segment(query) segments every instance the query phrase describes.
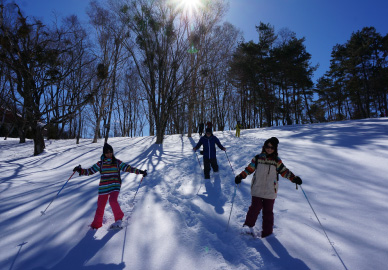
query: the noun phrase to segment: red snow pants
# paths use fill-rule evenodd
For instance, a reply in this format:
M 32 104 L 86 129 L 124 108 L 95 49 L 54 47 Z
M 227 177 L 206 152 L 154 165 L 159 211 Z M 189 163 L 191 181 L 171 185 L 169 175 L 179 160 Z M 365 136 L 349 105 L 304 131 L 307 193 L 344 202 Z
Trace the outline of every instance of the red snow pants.
M 261 210 L 263 210 L 262 219 L 262 237 L 265 237 L 273 233 L 274 217 L 273 210 L 275 199 L 265 199 L 257 197 L 252 196 L 252 201 L 246 216 L 246 220 L 245 221 L 244 226 L 246 225 L 249 227 L 254 227 Z
M 112 209 L 115 219 L 115 221 L 120 220 L 124 217 L 124 214 L 121 209 L 118 202 L 118 197 L 119 193 L 118 191 L 114 191 L 114 192 L 108 194 L 100 195 L 98 196 L 97 207 L 97 208 L 94 219 L 91 225 L 90 224 L 91 227 L 96 229 L 101 227 L 102 225 L 104 212 L 106 204 L 109 198 L 109 203 Z

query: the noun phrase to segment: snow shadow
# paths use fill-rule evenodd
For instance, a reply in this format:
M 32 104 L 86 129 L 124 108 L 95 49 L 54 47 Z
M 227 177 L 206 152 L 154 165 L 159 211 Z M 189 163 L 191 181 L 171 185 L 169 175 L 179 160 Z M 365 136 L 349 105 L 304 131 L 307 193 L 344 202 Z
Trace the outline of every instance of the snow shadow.
M 42 153 L 41 155 L 34 157 L 29 157 L 21 159 L 15 159 L 4 161 L 4 165 L 0 164 L 0 169 L 2 167 L 7 168 L 12 167 L 16 167 L 13 171 L 12 175 L 4 177 L 0 180 L 0 184 L 2 184 L 10 181 L 15 182 L 22 178 L 33 179 L 40 179 L 40 175 L 43 173 L 48 173 L 53 170 L 60 169 L 65 169 L 71 174 L 73 167 L 70 165 L 76 160 L 94 153 L 97 149 L 90 149 L 88 150 L 73 156 L 72 158 L 64 162 L 59 163 L 59 166 L 57 163 L 53 163 L 53 160 L 61 159 L 62 155 L 64 158 L 61 160 L 66 160 L 68 154 L 64 154 L 64 152 Z M 34 172 L 25 173 L 33 168 L 45 168 Z M 38 182 L 34 180 L 35 184 Z M 70 149 L 65 150 L 69 151 Z
M 199 166 L 203 174 L 203 165 L 202 167 L 201 162 L 199 156 L 197 152 L 192 150 L 193 151 Z M 193 149 L 195 147 L 197 143 L 196 143 L 192 137 L 190 137 L 188 138 L 190 143 Z M 183 150 L 183 146 L 184 144 L 182 139 L 182 141 L 182 148 Z
M 254 247 L 261 256 L 265 267 L 262 269 L 288 269 L 307 270 L 311 269 L 301 260 L 293 257 L 289 254 L 287 250 L 280 242 L 275 236 L 270 236 L 259 241 L 250 241 L 249 246 Z
M 24 242 L 18 245 L 19 247 L 18 251 L 12 262 L 9 270 L 12 270 L 14 265 L 18 258 L 24 245 L 28 243 L 29 242 Z
M 290 139 L 301 139 L 306 138 L 312 142 L 323 144 L 327 144 L 329 146 L 338 146 L 350 148 L 354 148 L 360 146 L 369 144 L 372 137 L 375 141 L 376 138 L 387 138 L 388 130 L 388 118 L 382 118 L 378 119 L 367 119 L 356 121 L 346 121 L 330 124 L 331 125 L 323 124 L 309 125 L 308 127 L 302 126 L 293 126 L 289 128 L 295 133 L 287 138 Z M 387 125 L 383 125 L 382 123 L 387 123 Z
M 102 239 L 98 240 L 94 239 L 95 231 L 89 230 L 85 235 L 83 239 L 75 246 L 71 249 L 61 261 L 51 268 L 47 268 L 41 267 L 35 268 L 32 270 L 66 270 L 71 269 L 110 270 L 121 270 L 125 268 L 125 264 L 123 261 L 119 264 L 107 264 L 85 265 L 90 260 L 95 256 L 118 231 L 109 231 Z
M 205 180 L 205 187 L 206 191 L 202 194 L 198 194 L 199 197 L 205 202 L 213 206 L 216 213 L 221 215 L 225 213 L 224 207 L 227 200 L 226 199 L 222 192 L 221 185 L 221 180 L 219 174 L 215 174 L 214 178 L 214 182 L 211 182 L 211 180 Z
M 190 143 L 192 146 L 193 149 L 196 145 L 197 144 L 192 137 L 187 138 L 189 139 Z
M 163 149 L 163 145 L 161 144 L 151 144 L 148 148 L 143 151 L 133 159 L 126 164 L 128 164 L 139 169 L 145 170 L 146 169 L 150 174 L 152 171 L 156 171 L 156 168 L 163 163 L 162 156 L 163 155 L 168 155 L 168 153 L 165 153 Z

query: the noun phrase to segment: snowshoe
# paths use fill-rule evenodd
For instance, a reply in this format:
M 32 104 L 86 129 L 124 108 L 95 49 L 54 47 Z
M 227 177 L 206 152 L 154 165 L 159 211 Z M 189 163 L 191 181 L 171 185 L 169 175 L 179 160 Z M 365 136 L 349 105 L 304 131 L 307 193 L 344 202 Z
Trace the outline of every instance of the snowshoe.
M 123 220 L 118 220 L 109 227 L 109 230 L 121 230 L 123 228 L 122 221 Z
M 246 227 L 244 226 L 241 233 L 243 235 L 249 235 L 253 237 L 254 238 L 260 238 L 259 234 L 255 232 L 254 228 L 252 227 Z

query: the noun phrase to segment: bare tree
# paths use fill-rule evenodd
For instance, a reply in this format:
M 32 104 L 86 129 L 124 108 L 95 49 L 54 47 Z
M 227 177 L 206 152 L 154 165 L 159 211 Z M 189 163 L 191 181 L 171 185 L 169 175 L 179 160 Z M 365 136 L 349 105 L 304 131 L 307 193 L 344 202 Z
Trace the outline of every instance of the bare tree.
M 52 85 L 56 85 L 68 75 L 73 65 L 76 60 L 76 56 L 72 57 L 72 52 L 75 45 L 67 38 L 69 33 L 65 28 L 61 29 L 56 26 L 49 28 L 39 21 L 34 19 L 31 21 L 24 15 L 16 4 L 6 6 L 0 5 L 0 61 L 4 63 L 10 72 L 10 78 L 16 86 L 13 97 L 21 102 L 27 125 L 31 132 L 34 142 L 34 155 L 38 155 L 44 150 L 45 146 L 42 130 L 45 125 L 44 118 L 53 108 L 47 105 L 48 103 L 44 102 L 44 95 Z M 56 92 L 57 95 L 65 95 L 64 88 L 59 88 Z M 59 116 L 54 120 L 59 122 L 61 118 L 69 117 L 69 113 Z M 60 104 L 65 107 L 70 104 Z M 63 61 L 66 57 L 68 61 Z
M 107 141 L 110 127 L 110 120 L 112 113 L 113 103 L 115 91 L 116 70 L 117 66 L 120 42 L 116 40 L 114 34 L 112 31 L 114 20 L 110 11 L 102 7 L 101 4 L 96 1 L 91 1 L 87 12 L 90 18 L 90 22 L 94 28 L 99 47 L 96 50 L 96 55 L 99 59 L 99 63 L 97 67 L 99 78 L 102 82 L 98 90 L 98 94 L 93 105 L 93 110 L 95 114 L 95 122 L 93 143 L 96 143 L 98 139 L 101 135 L 100 130 L 101 121 L 104 120 L 103 128 L 106 133 L 105 141 Z
M 154 122 L 150 122 L 150 129 L 152 129 L 154 123 L 156 130 L 156 144 L 162 144 L 167 125 L 171 114 L 182 95 L 186 90 L 186 86 L 190 76 L 192 68 L 187 64 L 189 55 L 187 51 L 189 48 L 187 39 L 185 33 L 185 23 L 180 19 L 178 11 L 166 1 L 154 1 L 151 3 L 148 1 L 139 0 L 124 2 L 117 11 L 120 15 L 123 21 L 127 26 L 132 38 L 125 41 L 125 45 L 133 60 L 140 77 L 143 89 L 147 96 L 150 113 Z

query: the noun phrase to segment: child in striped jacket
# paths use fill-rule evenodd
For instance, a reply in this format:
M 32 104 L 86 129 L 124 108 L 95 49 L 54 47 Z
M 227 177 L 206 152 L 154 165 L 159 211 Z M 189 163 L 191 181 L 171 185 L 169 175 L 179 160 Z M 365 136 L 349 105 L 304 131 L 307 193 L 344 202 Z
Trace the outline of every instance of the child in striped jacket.
M 98 194 L 97 208 L 94 219 L 90 226 L 93 229 L 99 229 L 102 225 L 104 212 L 106 204 L 108 200 L 113 212 L 115 220 L 114 226 L 120 227 L 124 215 L 118 203 L 118 197 L 121 186 L 121 182 L 120 171 L 128 172 L 138 174 L 142 174 L 144 178 L 147 174 L 147 170 L 140 170 L 125 163 L 114 157 L 112 145 L 105 143 L 103 147 L 103 155 L 101 156 L 101 160 L 88 169 L 82 169 L 80 164 L 72 170 L 79 172 L 79 175 L 91 175 L 97 172 L 100 172 L 101 177 L 99 185 Z

